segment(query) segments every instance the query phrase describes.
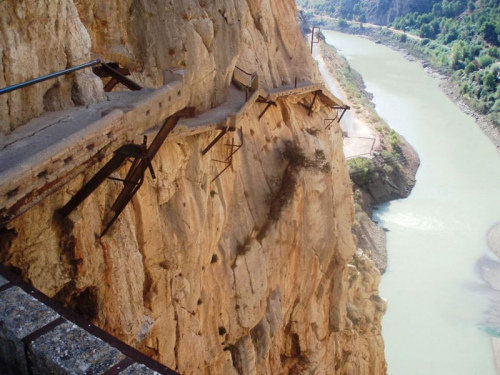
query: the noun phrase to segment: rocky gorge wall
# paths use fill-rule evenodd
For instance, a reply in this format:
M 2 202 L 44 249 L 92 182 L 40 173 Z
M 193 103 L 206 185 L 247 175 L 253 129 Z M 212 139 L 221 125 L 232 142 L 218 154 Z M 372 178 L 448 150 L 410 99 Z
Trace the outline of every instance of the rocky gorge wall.
M 0 262 L 24 275 L 36 288 L 65 304 L 111 334 L 181 373 L 250 374 L 306 373 L 345 374 L 382 374 L 386 370 L 380 324 L 386 303 L 377 295 L 380 275 L 373 262 L 356 249 L 351 229 L 354 217 L 351 185 L 342 150 L 342 136 L 338 123 L 329 131 L 323 131 L 323 119 L 331 116 L 331 110 L 317 103 L 311 117 L 300 103 L 310 103 L 312 95 L 282 99 L 258 121 L 263 106 L 255 105 L 241 124 L 243 139 L 235 135 L 236 142 L 244 142 L 232 165 L 219 179 L 212 181 L 222 166 L 213 160 L 226 158 L 228 136 L 203 158 L 200 151 L 216 134 L 206 133 L 165 143 L 153 163 L 158 179 L 148 179 L 107 235 L 99 239 L 102 223 L 121 184 L 108 180 L 62 224 L 53 219 L 54 210 L 61 206 L 104 164 L 105 160 L 9 224 L 0 237 Z M 200 112 L 224 102 L 235 64 L 248 71 L 257 71 L 265 88 L 293 82 L 296 77 L 314 80 L 319 74 L 298 30 L 294 1 L 201 1 L 168 2 L 147 0 L 103 3 L 85 1 L 60 1 L 80 18 L 68 17 L 47 5 L 38 7 L 57 19 L 70 19 L 90 42 L 87 57 L 99 56 L 132 67 L 133 79 L 147 86 L 160 86 L 164 68 L 183 67 L 188 71 L 185 81 L 192 86 L 191 104 Z M 25 122 L 27 117 L 20 119 L 12 108 L 20 103 L 31 109 L 31 118 L 49 108 L 39 107 L 39 90 L 8 97 L 5 109 L 9 114 L 9 129 Z M 20 25 L 11 24 L 13 39 L 10 49 L 4 49 L 4 77 L 8 77 L 9 62 L 20 47 L 16 42 L 22 36 L 34 44 L 43 44 L 48 34 L 23 34 Z M 16 6 L 29 3 L 8 1 L 1 5 L 17 17 Z M 53 43 L 62 46 L 68 44 L 69 26 Z M 65 78 L 58 86 L 74 87 L 79 75 Z M 96 88 L 87 98 L 100 101 L 99 81 L 92 77 Z M 75 102 L 72 89 L 60 97 Z M 126 167 L 118 171 L 124 178 Z

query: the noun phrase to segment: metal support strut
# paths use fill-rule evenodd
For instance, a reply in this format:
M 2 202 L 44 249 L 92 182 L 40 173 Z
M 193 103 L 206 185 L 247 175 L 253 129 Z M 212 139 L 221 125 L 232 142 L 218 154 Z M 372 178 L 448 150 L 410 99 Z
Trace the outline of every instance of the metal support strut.
M 104 91 L 109 92 L 116 86 L 119 82 L 128 88 L 133 91 L 138 91 L 142 89 L 142 87 L 127 77 L 130 73 L 129 69 L 125 68 L 120 68 L 118 63 L 102 63 L 101 66 L 93 68 L 93 73 L 102 78 L 111 77 L 111 80 L 104 86 Z
M 259 103 L 263 103 L 267 104 L 265 108 L 258 117 L 259 121 L 260 120 L 271 106 L 273 106 L 277 107 L 277 106 L 276 102 L 268 100 L 265 98 L 261 96 L 257 99 L 258 104 Z
M 224 160 L 219 160 L 213 159 L 213 162 L 214 161 L 225 164 L 227 165 L 213 178 L 211 182 L 215 181 L 217 179 L 232 165 L 233 157 L 243 146 L 244 141 L 243 140 L 243 132 L 241 128 L 240 129 L 240 137 L 241 143 L 238 145 L 234 143 L 234 137 L 231 141 L 231 144 L 225 144 L 225 146 L 229 146 L 230 148 L 230 153 L 228 157 Z
M 328 118 L 323 120 L 326 122 L 328 121 L 327 125 L 325 129 L 326 130 L 328 130 L 336 119 L 340 124 L 340 122 L 347 110 L 350 110 L 350 107 L 346 105 L 342 106 L 334 106 L 330 107 L 335 111 L 335 117 L 331 119 Z
M 188 107 L 167 118 L 160 130 L 152 142 L 148 149 L 146 136 L 142 145 L 132 144 L 128 144 L 121 147 L 115 151 L 114 155 L 109 162 L 105 164 L 103 168 L 76 193 L 67 204 L 55 212 L 62 220 L 66 217 L 75 209 L 115 171 L 119 168 L 126 159 L 130 157 L 134 158 L 131 166 L 125 178 L 121 179 L 111 178 L 120 181 L 124 184 L 123 188 L 110 209 L 115 212 L 99 237 L 103 237 L 142 185 L 144 180 L 145 171 L 149 169 L 153 179 L 156 177 L 151 162 L 165 140 L 174 128 L 181 117 L 190 117 L 194 116 L 194 108 Z
M 202 150 L 202 155 L 204 156 L 222 137 L 228 132 L 228 128 L 226 127 L 225 127 L 221 129 L 221 131 L 216 137 L 206 148 Z

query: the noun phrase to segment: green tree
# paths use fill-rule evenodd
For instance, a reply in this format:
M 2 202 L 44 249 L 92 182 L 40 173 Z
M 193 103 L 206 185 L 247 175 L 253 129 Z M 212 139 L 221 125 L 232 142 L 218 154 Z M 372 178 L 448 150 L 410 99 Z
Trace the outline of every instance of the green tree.
M 483 85 L 490 91 L 494 91 L 496 87 L 496 84 L 494 75 L 492 73 L 488 72 L 489 73 L 486 73 L 483 79 Z
M 496 45 L 499 43 L 499 39 L 498 41 L 499 36 L 497 31 L 496 26 L 493 22 L 489 21 L 487 21 L 481 26 L 480 31 L 483 36 L 483 39 L 488 42 Z
M 433 38 L 434 36 L 434 31 L 431 25 L 427 24 L 423 24 L 420 28 L 420 32 L 419 34 L 421 38 Z
M 471 74 L 469 73 L 473 72 L 477 71 L 477 69 L 476 65 L 472 62 L 471 62 L 466 66 L 465 70 L 466 74 Z
M 341 16 L 338 21 L 338 25 L 340 28 L 344 28 L 348 27 L 348 25 L 347 21 L 343 18 Z

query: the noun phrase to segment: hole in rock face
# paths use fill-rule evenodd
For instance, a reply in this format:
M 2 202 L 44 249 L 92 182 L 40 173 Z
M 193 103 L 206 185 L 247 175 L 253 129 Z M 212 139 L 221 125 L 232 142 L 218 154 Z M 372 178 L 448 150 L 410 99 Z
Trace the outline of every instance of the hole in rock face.
M 73 159 L 71 156 L 69 157 L 65 159 L 64 159 L 63 163 L 64 161 L 64 164 L 66 164 L 70 163 Z
M 7 198 L 11 198 L 18 194 L 19 188 L 14 188 L 16 189 L 13 189 L 7 193 Z
M 70 300 L 67 306 L 86 319 L 91 321 L 97 317 L 98 312 L 98 308 L 97 289 L 94 287 L 88 287 L 80 293 L 78 295 L 74 295 Z
M 37 177 L 40 178 L 44 178 L 46 177 L 48 173 L 47 170 L 45 170 L 43 171 L 39 173 L 38 173 Z

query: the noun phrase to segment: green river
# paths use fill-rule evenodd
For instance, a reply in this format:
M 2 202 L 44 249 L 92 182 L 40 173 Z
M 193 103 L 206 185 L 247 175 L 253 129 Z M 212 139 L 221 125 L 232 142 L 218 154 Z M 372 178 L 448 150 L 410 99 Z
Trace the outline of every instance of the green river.
M 495 364 L 490 334 L 499 327 L 500 296 L 481 278 L 485 269 L 498 269 L 499 261 L 488 249 L 485 235 L 491 226 L 500 220 L 500 159 L 495 148 L 470 117 L 464 114 L 438 87 L 439 80 L 429 77 L 419 64 L 408 61 L 399 53 L 365 39 L 330 31 L 323 31 L 329 44 L 334 45 L 363 77 L 369 92 L 373 94 L 377 110 L 390 126 L 405 137 L 419 153 L 421 165 L 417 175 L 417 183 L 409 198 L 381 205 L 373 217 L 382 227 L 387 228 L 388 268 L 382 279 L 380 295 L 388 300 L 388 312 L 382 321 L 389 375 L 485 375 L 496 374 Z

